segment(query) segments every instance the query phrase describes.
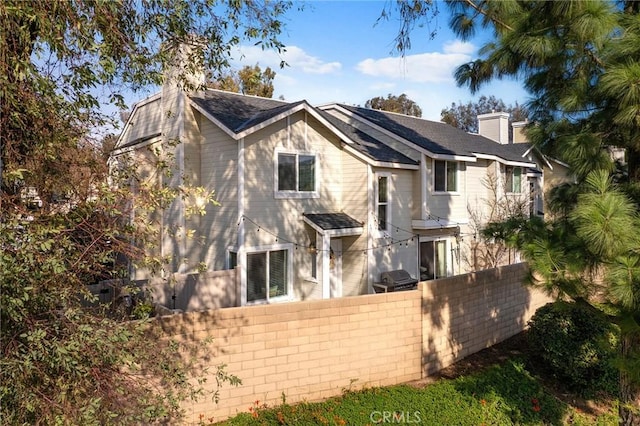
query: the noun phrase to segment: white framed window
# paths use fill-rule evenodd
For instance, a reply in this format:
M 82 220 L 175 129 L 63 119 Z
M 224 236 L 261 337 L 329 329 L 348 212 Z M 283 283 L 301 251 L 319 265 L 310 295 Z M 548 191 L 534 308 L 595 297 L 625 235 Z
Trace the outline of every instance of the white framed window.
M 377 219 L 377 229 L 381 232 L 390 232 L 391 224 L 391 174 L 389 173 L 379 172 L 375 174 L 376 179 L 375 194 L 375 211 Z
M 277 198 L 310 198 L 317 197 L 317 186 L 318 180 L 317 171 L 317 154 L 300 152 L 285 152 L 281 151 L 275 153 L 275 192 Z
M 426 239 L 420 238 L 419 254 L 420 276 L 420 281 L 435 279 L 445 277 L 450 275 L 449 249 L 450 245 L 448 239 Z
M 434 192 L 458 192 L 458 162 L 439 160 L 434 160 Z
M 522 193 L 522 167 L 504 166 L 505 174 L 505 191 L 508 193 Z
M 243 297 L 247 304 L 263 303 L 273 301 L 289 298 L 292 292 L 291 285 L 291 251 L 289 247 L 275 246 L 270 249 L 248 251 L 246 254 L 246 284 Z

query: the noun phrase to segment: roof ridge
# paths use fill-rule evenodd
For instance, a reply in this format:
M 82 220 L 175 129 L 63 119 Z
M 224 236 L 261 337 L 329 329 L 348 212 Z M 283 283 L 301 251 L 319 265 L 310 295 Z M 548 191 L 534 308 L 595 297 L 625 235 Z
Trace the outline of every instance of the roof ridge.
M 437 121 L 424 118 L 401 113 L 366 107 L 348 105 L 344 104 L 335 104 L 338 105 L 345 106 L 349 107 L 354 108 L 378 112 L 391 115 L 395 115 L 407 118 L 413 119 L 439 124 L 448 124 L 441 121 Z
M 246 126 L 253 121 L 257 119 L 262 115 L 269 113 L 276 109 L 282 108 L 285 110 L 289 108 L 294 108 L 299 105 L 303 103 L 308 103 L 304 98 L 303 100 L 292 102 L 285 103 L 281 105 L 271 108 L 267 110 L 261 111 L 253 115 L 236 127 L 237 128 L 233 131 L 237 133 Z
M 210 91 L 225 94 L 243 97 L 247 98 L 251 98 L 276 102 L 284 104 L 289 104 L 293 102 L 284 100 L 264 97 L 256 95 L 244 94 L 242 93 L 207 87 L 202 92 L 206 92 Z M 196 96 L 198 93 L 196 91 Z

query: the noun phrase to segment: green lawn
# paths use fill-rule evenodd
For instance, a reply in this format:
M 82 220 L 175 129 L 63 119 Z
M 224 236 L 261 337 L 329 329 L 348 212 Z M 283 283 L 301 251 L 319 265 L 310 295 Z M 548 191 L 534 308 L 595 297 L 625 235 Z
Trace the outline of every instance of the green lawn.
M 609 409 L 598 413 L 585 413 L 572 406 L 562 402 L 524 367 L 524 363 L 518 360 L 510 360 L 486 369 L 481 372 L 451 380 L 442 380 L 421 388 L 404 385 L 381 388 L 372 388 L 359 391 L 347 391 L 340 397 L 317 403 L 286 404 L 286 395 L 281 405 L 273 407 L 255 404 L 249 413 L 243 413 L 221 424 L 228 425 L 342 425 L 391 424 L 448 425 L 570 425 L 617 425 L 616 404 L 609 404 Z

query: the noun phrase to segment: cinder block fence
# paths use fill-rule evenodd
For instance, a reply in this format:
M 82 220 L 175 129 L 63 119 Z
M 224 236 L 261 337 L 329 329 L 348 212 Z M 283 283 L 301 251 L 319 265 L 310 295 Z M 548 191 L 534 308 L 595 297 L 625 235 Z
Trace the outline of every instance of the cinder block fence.
M 187 422 L 197 422 L 201 415 L 218 421 L 247 410 L 257 401 L 271 405 L 280 403 L 284 394 L 288 403 L 315 400 L 340 395 L 344 389 L 391 385 L 421 379 L 462 358 L 521 332 L 537 308 L 550 301 L 543 293 L 522 284 L 527 271 L 523 263 L 480 272 L 420 283 L 417 291 L 410 291 L 283 304 L 230 308 L 163 317 L 157 321 L 164 333 L 175 338 L 192 341 L 214 338 L 208 347 L 210 371 L 218 364 L 227 364 L 227 371 L 242 378 L 242 385 L 234 387 L 225 384 L 220 391 L 220 402 L 216 405 L 209 400 L 186 404 Z M 216 378 L 210 377 L 207 382 L 213 386 Z

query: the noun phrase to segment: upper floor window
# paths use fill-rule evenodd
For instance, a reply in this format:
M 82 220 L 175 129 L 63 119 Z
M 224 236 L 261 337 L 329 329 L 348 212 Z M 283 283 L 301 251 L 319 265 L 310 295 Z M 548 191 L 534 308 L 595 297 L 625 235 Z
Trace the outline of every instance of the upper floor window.
M 389 174 L 377 174 L 376 210 L 378 226 L 378 231 L 389 231 L 390 217 L 390 201 Z
M 277 153 L 277 191 L 282 193 L 293 194 L 313 194 L 316 190 L 316 156 L 312 154 L 290 153 Z
M 458 166 L 456 162 L 438 160 L 434 160 L 434 188 L 435 192 L 457 192 L 457 174 Z
M 519 167 L 505 166 L 505 188 L 506 192 L 511 193 L 522 193 L 522 169 Z

